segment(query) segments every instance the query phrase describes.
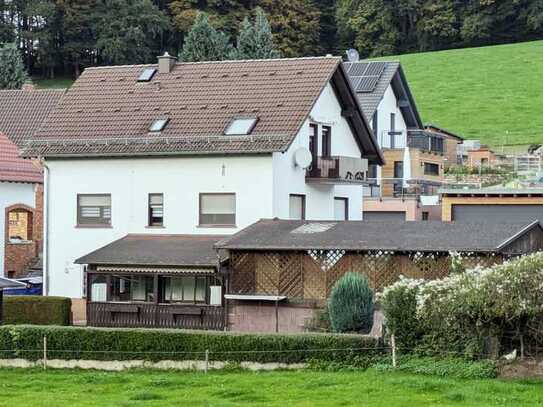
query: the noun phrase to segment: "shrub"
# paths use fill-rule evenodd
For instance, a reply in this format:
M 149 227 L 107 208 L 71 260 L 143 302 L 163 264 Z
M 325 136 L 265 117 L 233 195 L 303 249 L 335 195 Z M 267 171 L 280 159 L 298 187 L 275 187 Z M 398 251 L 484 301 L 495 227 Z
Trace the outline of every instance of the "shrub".
M 332 289 L 328 303 L 328 310 L 332 329 L 336 332 L 369 331 L 373 323 L 373 293 L 369 286 L 366 278 L 358 273 L 349 272 L 337 281 Z
M 5 296 L 3 301 L 4 311 L 4 324 L 25 324 L 48 325 L 70 325 L 71 305 L 71 299 L 63 297 L 28 296 Z
M 154 329 L 122 329 L 48 326 L 32 326 L 19 325 L 0 327 L 0 358 L 14 358 L 18 357 L 34 360 L 42 358 L 43 335 L 47 335 L 48 357 L 52 359 L 119 360 L 203 360 L 207 349 L 211 360 L 234 362 L 248 361 L 261 362 L 304 363 L 313 360 L 347 363 L 355 358 L 367 359 L 378 358 L 385 354 L 381 343 L 377 339 L 359 335 L 339 334 L 255 334 L 209 331 L 197 331 Z
M 458 358 L 446 358 L 442 359 L 430 357 L 406 356 L 398 358 L 397 367 L 393 368 L 389 359 L 384 363 L 379 364 L 374 367 L 381 371 L 400 371 L 412 373 L 438 376 L 450 378 L 475 379 L 490 378 L 497 377 L 497 366 L 495 362 L 490 360 L 475 361 Z

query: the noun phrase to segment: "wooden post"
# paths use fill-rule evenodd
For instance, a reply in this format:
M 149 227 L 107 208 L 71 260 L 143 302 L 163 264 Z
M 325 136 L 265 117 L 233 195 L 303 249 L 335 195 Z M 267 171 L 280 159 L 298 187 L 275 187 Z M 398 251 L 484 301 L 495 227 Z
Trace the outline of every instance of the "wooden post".
M 396 351 L 395 336 L 393 333 L 391 336 L 392 360 L 392 364 L 393 368 L 396 368 L 397 366 L 396 355 Z
M 205 354 L 205 362 L 204 371 L 207 375 L 208 370 L 209 360 L 209 350 L 206 349 Z
M 3 291 L 4 290 L 0 289 L 0 325 L 2 325 L 3 321 Z
M 278 333 L 279 331 L 278 311 L 278 299 L 276 299 L 275 304 L 275 323 L 276 321 L 275 328 L 275 332 Z
M 47 338 L 44 334 L 43 341 L 43 369 L 46 370 L 47 368 Z

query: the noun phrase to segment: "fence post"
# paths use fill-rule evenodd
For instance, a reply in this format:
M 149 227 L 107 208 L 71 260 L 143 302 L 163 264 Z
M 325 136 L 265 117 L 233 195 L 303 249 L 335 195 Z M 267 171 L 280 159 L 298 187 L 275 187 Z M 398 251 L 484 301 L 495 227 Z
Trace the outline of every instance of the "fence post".
M 205 354 L 205 360 L 204 371 L 207 375 L 208 370 L 209 358 L 209 351 L 210 350 L 206 349 Z
M 392 364 L 393 368 L 395 368 L 397 367 L 396 354 L 396 349 L 395 336 L 393 333 L 391 336 L 392 360 Z
M 45 334 L 43 337 L 43 369 L 46 370 L 47 368 L 47 337 Z

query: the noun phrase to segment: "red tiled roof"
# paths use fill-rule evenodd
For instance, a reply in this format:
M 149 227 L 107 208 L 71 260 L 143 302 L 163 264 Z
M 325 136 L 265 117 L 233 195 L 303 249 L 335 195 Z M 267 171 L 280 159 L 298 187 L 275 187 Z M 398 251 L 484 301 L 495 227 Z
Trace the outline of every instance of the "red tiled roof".
M 166 154 L 263 153 L 286 150 L 298 132 L 324 87 L 334 77 L 343 82 L 349 81 L 338 73 L 341 69 L 341 59 L 332 57 L 187 63 L 176 63 L 170 73 L 156 73 L 149 82 L 138 82 L 139 75 L 147 68 L 157 68 L 157 65 L 120 66 L 88 68 L 67 92 L 58 106 L 49 116 L 23 154 L 29 156 Z M 258 122 L 249 136 L 225 136 L 224 131 L 232 119 L 237 117 L 258 117 Z M 357 136 L 373 155 L 376 151 L 366 124 L 357 126 Z M 163 131 L 155 135 L 149 133 L 149 127 L 154 120 L 163 118 L 170 119 Z
M 43 183 L 42 170 L 35 165 L 31 160 L 19 157 L 17 146 L 12 142 L 4 134 L 0 133 L 0 181 L 18 182 Z
M 25 140 L 30 139 L 42 124 L 47 116 L 59 102 L 66 90 L 41 90 L 34 89 L 30 90 L 0 90 L 0 131 L 6 135 L 16 144 L 20 147 L 24 144 Z

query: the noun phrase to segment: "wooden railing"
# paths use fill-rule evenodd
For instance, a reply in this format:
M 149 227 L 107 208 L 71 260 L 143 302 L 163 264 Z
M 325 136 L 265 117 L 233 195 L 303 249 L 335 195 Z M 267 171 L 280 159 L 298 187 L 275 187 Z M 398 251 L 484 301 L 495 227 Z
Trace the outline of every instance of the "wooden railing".
M 87 307 L 87 322 L 89 326 L 106 327 L 148 327 L 177 328 L 189 329 L 222 330 L 224 326 L 224 308 L 219 306 L 197 305 L 150 304 L 140 303 L 118 303 L 88 302 Z

